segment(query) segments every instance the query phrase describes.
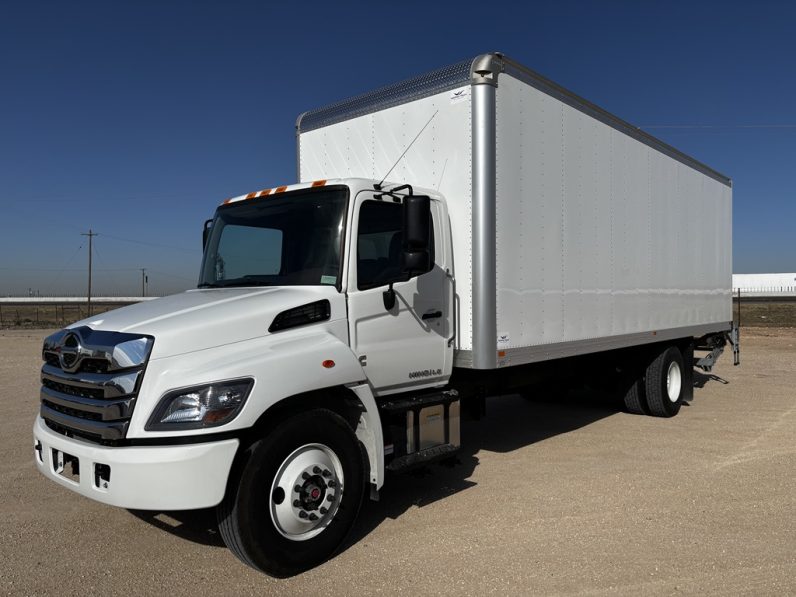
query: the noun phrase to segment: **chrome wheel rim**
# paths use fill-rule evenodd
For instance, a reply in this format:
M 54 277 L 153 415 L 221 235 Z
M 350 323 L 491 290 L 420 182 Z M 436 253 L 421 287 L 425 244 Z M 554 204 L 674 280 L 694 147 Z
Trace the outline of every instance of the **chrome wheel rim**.
M 344 477 L 341 462 L 332 449 L 322 444 L 307 444 L 293 451 L 283 462 L 276 473 L 269 496 L 270 514 L 275 527 L 279 533 L 290 540 L 305 541 L 318 535 L 332 522 L 339 508 L 343 493 Z
M 679 364 L 677 362 L 673 361 L 669 366 L 667 373 L 667 394 L 669 399 L 672 403 L 676 403 L 680 396 L 682 384 L 682 376 Z

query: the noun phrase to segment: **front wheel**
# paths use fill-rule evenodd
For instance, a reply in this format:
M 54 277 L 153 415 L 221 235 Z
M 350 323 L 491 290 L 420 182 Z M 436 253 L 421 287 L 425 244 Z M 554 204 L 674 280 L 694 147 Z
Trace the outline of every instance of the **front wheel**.
M 362 501 L 365 484 L 365 471 L 363 454 L 355 435 L 344 419 L 332 411 L 317 409 L 293 416 L 281 422 L 264 438 L 253 443 L 243 455 L 245 464 L 231 481 L 225 498 L 218 508 L 219 529 L 226 545 L 239 559 L 257 569 L 274 576 L 290 576 L 317 565 L 330 557 L 341 545 L 354 523 Z

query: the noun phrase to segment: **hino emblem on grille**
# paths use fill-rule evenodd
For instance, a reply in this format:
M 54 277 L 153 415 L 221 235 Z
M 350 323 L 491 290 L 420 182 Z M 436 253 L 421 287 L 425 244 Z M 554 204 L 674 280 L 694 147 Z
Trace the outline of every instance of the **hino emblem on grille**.
M 59 360 L 62 370 L 69 372 L 75 372 L 79 367 L 85 351 L 81 344 L 80 338 L 78 334 L 72 332 L 67 334 L 57 348 L 59 356 Z

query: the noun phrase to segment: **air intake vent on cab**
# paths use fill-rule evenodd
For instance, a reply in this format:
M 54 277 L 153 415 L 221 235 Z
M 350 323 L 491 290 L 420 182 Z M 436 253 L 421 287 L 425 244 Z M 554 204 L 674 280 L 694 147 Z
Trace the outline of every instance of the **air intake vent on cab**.
M 268 330 L 270 332 L 274 332 L 323 321 L 330 319 L 331 310 L 329 301 L 325 299 L 283 311 L 277 315 Z

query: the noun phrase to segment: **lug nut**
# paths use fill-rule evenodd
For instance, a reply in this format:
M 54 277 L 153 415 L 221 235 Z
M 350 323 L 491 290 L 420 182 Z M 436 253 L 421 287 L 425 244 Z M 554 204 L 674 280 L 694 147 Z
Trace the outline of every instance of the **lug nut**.
M 337 483 L 333 480 L 329 480 L 327 484 L 329 488 L 335 488 L 337 485 Z
M 304 472 L 303 472 L 301 476 L 303 480 L 307 480 L 311 477 L 310 476 L 306 471 Z
M 328 509 L 322 506 L 319 508 L 319 512 L 323 515 L 325 515 L 328 511 Z
M 316 475 L 321 474 L 322 471 L 321 470 L 318 466 L 314 466 L 313 469 L 313 473 Z
M 297 484 L 297 485 L 294 486 L 294 492 L 299 493 L 302 491 L 302 486 L 301 486 Z
M 299 517 L 303 519 L 309 518 L 308 517 L 308 515 L 306 511 L 302 510 L 299 513 Z
M 322 473 L 323 477 L 327 478 L 331 477 L 331 472 L 327 469 L 326 469 L 322 471 Z
M 310 521 L 314 521 L 318 520 L 318 516 L 313 513 L 309 515 L 309 519 Z
M 334 499 L 335 498 L 331 495 L 327 495 L 327 501 L 332 502 Z
M 293 506 L 297 508 L 301 506 L 301 504 L 300 500 L 297 499 L 293 501 Z

